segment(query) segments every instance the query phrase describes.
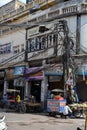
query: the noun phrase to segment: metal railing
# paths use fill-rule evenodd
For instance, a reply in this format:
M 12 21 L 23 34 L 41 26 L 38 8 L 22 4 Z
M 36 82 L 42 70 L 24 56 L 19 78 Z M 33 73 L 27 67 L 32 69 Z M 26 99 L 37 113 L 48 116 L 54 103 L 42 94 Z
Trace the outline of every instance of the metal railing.
M 59 16 L 63 14 L 67 14 L 71 13 L 75 12 L 74 13 L 78 11 L 79 12 L 87 11 L 87 3 L 81 3 L 78 5 L 74 3 L 71 4 L 70 2 L 70 4 L 67 2 L 68 3 L 65 8 L 63 5 L 63 3 L 59 4 L 61 5 L 61 9 L 60 6 L 54 8 L 53 7 L 51 12 L 51 10 L 47 12 L 46 11 L 44 15 L 43 12 L 42 15 L 39 16 L 38 16 L 35 18 L 34 16 L 34 19 L 37 19 L 35 21 L 36 22 L 40 22 L 42 18 L 42 16 L 43 14 L 43 19 L 44 21 L 47 17 L 46 18 L 45 15 L 49 16 L 48 17 L 48 18 L 53 18 Z M 22 15 L 22 14 L 27 12 L 28 11 L 29 13 L 29 8 L 32 8 L 34 5 L 32 1 L 31 3 L 27 4 L 27 5 L 20 8 L 11 12 L 8 14 L 2 15 L 4 16 L 0 17 L 0 21 L 2 21 L 3 19 L 3 21 L 7 19 L 7 20 L 13 17 L 14 19 L 14 15 L 16 17 L 18 17 L 18 15 Z M 35 0 L 35 3 L 43 4 L 44 3 L 45 5 L 45 2 L 51 2 L 56 0 Z M 34 14 L 30 14 L 31 16 L 30 18 L 29 16 L 29 21 L 32 21 L 32 23 L 34 23 L 33 20 L 34 22 L 33 18 L 32 17 Z M 0 35 L 3 35 L 3 31 L 4 30 L 0 31 Z
M 3 15 L 0 17 L 0 21 L 4 20 L 11 17 L 15 15 L 18 15 L 20 12 L 22 14 L 24 10 L 25 12 L 31 8 L 32 8 L 36 5 L 35 4 L 40 4 L 40 5 L 44 4 L 44 5 L 53 1 L 56 1 L 54 0 L 35 0 L 35 2 L 34 3 L 32 2 L 28 4 L 17 9 L 12 11 L 12 12 L 7 13 Z

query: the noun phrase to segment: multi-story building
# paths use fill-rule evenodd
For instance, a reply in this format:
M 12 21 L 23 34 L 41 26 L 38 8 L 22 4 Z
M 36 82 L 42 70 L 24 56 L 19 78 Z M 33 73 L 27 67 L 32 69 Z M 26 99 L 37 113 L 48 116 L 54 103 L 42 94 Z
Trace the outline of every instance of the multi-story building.
M 44 66 L 44 79 L 41 74 L 41 77 L 36 77 L 32 74 L 30 74 L 30 70 L 29 71 L 29 73 L 27 70 L 27 80 L 28 80 L 32 90 L 34 86 L 41 86 L 41 88 L 42 92 L 44 87 L 44 95 L 41 96 L 41 100 L 45 99 L 47 95 L 46 94 L 48 89 L 59 88 L 68 89 L 64 88 L 64 84 L 62 83 L 68 84 L 68 87 L 72 86 L 70 85 L 75 85 L 74 83 L 76 82 L 79 99 L 83 101 L 87 99 L 85 92 L 86 92 L 86 44 L 85 40 L 86 40 L 85 34 L 83 37 L 83 35 L 86 31 L 86 23 L 87 25 L 86 16 L 86 1 L 74 1 L 70 0 L 65 2 L 63 1 L 55 4 L 51 7 L 47 8 L 48 7 L 44 6 L 45 10 L 40 10 L 38 12 L 34 12 L 37 10 L 32 11 L 31 19 L 29 22 L 30 24 L 33 20 L 33 23 L 39 25 L 27 29 L 27 46 L 28 56 L 27 61 L 28 59 L 30 69 L 34 69 L 31 67 L 39 67 Z M 64 30 L 58 30 L 62 27 L 58 25 L 58 21 L 64 20 L 68 22 L 67 23 L 69 30 L 69 35 L 68 33 L 69 38 L 67 42 L 68 46 L 70 45 L 71 46 L 68 50 L 71 56 L 70 57 L 70 63 L 68 60 L 68 65 L 70 73 L 69 77 L 65 80 L 64 73 L 63 68 L 64 70 L 64 63 L 65 57 L 62 58 L 64 51 L 65 44 L 63 34 L 62 34 Z M 40 32 L 40 28 L 41 24 L 43 27 L 43 25 L 48 29 L 42 33 Z M 35 55 L 31 59 L 31 54 Z M 39 81 L 35 81 L 35 79 L 33 78 L 37 78 L 38 80 Z M 43 9 L 43 7 L 40 7 L 40 9 Z M 36 72 L 37 76 L 39 76 L 38 72 L 37 74 Z M 59 28 L 56 28 L 56 24 L 58 27 Z M 83 86 L 85 87 L 83 89 L 82 85 Z M 31 72 L 33 73 L 35 70 Z M 73 75 L 73 79 L 71 78 Z M 40 78 L 42 78 L 43 79 L 38 79 Z
M 35 0 L 34 2 L 30 1 L 27 5 L 22 4 L 13 10 L 8 13 L 1 15 L 0 18 L 1 27 L 0 32 L 0 53 L 1 53 L 0 57 L 1 81 L 0 83 L 2 87 L 0 91 L 6 92 L 7 88 L 15 88 L 21 90 L 21 96 L 23 95 L 27 96 L 30 94 L 36 96 L 36 100 L 44 103 L 47 96 L 48 89 L 59 88 L 66 90 L 65 85 L 68 80 L 68 84 L 73 84 L 73 80 L 66 79 L 64 84 L 64 64 L 66 60 L 62 57 L 64 53 L 66 41 L 64 40 L 65 36 L 64 27 L 63 29 L 58 21 L 67 21 L 67 26 L 68 24 L 69 31 L 68 35 L 69 41 L 67 39 L 67 44 L 70 44 L 70 49 L 68 55 L 70 52 L 70 62 L 68 62 L 72 65 L 67 67 L 71 67 L 71 71 L 74 70 L 72 73 L 79 75 L 77 79 L 77 87 L 78 93 L 80 100 L 87 100 L 87 97 L 85 93 L 86 87 L 86 35 L 87 17 L 86 19 L 87 5 L 86 0 L 69 0 L 63 1 L 57 0 Z M 26 65 L 26 70 L 25 75 L 18 73 L 12 73 L 17 72 L 21 67 L 23 70 Z M 46 29 L 43 33 L 40 29 L 42 24 Z M 79 73 L 75 71 L 78 67 L 80 68 Z M 4 76 L 4 72 L 7 74 Z M 76 79 L 74 76 L 74 80 Z M 84 86 L 83 88 L 80 86 Z M 6 4 L 9 5 L 10 3 Z M 26 29 L 24 28 L 29 27 Z M 16 5 L 16 0 L 15 3 Z M 1 8 L 2 9 L 3 5 Z
M 25 35 L 26 37 L 26 32 L 24 27 L 21 28 L 15 25 L 20 24 L 21 24 L 25 22 L 27 19 L 25 20 L 26 15 L 25 11 L 23 14 L 22 10 L 23 12 L 25 8 L 25 4 L 17 0 L 14 0 L 1 7 L 0 8 L 0 23 L 3 23 L 7 25 L 5 26 L 1 26 L 0 31 L 0 56 L 1 72 L 0 70 L 1 75 L 1 79 L 0 86 L 1 84 L 0 92 L 4 94 L 5 93 L 6 93 L 7 88 L 15 88 L 13 87 L 18 86 L 18 88 L 23 89 L 22 91 L 21 89 L 21 95 L 24 95 L 24 84 L 24 78 L 20 79 L 19 80 L 17 83 L 18 85 L 15 84 L 16 82 L 15 76 L 13 74 L 14 69 L 14 64 L 19 62 L 20 65 L 26 65 L 23 62 L 24 58 L 25 42 L 26 42 Z M 7 24 L 14 24 L 14 26 L 10 26 Z M 25 13 L 25 17 L 24 15 Z M 14 80 L 15 78 L 15 82 Z M 19 87 L 21 86 L 23 87 Z M 3 74 L 5 75 L 2 75 Z

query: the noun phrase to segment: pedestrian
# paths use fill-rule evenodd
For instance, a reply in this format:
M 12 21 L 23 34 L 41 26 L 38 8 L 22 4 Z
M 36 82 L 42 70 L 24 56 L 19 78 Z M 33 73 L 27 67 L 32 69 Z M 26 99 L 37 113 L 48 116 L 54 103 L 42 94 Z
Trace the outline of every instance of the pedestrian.
M 63 114 L 66 119 L 67 115 L 69 117 L 71 117 L 72 113 L 72 111 L 66 102 L 66 105 L 64 107 Z
M 20 103 L 20 99 L 21 101 L 20 97 L 19 93 L 16 97 L 16 103 Z
M 21 94 L 17 94 L 16 99 L 16 110 L 18 113 L 21 105 L 21 104 L 20 100 L 21 102 L 20 95 Z

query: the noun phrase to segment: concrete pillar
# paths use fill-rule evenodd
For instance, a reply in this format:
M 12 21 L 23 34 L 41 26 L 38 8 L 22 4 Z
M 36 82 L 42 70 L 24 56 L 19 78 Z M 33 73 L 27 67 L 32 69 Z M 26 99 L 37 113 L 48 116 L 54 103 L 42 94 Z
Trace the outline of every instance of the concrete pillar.
M 44 72 L 43 71 L 44 75 L 44 80 L 42 80 L 41 85 L 41 98 L 42 108 L 45 109 L 46 107 L 47 94 L 48 88 L 48 81 L 47 77 L 46 77 Z M 43 66 L 44 68 L 46 64 L 45 63 L 45 59 L 43 62 Z
M 29 97 L 30 93 L 30 84 L 27 80 L 26 82 L 25 91 L 24 97 L 27 96 Z
M 4 88 L 3 95 L 7 93 L 8 85 L 8 81 L 4 81 Z
M 28 81 L 26 81 L 25 90 L 25 96 L 28 96 Z
M 41 98 L 42 108 L 45 109 L 46 109 L 46 105 L 47 97 L 48 85 L 47 86 L 48 82 L 47 77 L 44 77 L 44 79 L 41 84 Z

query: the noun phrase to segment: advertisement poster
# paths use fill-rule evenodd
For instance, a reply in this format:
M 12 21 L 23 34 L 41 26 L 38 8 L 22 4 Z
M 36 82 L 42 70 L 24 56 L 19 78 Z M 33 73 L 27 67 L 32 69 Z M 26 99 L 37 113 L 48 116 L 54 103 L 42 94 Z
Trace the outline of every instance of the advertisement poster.
M 25 66 L 16 66 L 14 70 L 14 75 L 24 75 L 25 70 Z

